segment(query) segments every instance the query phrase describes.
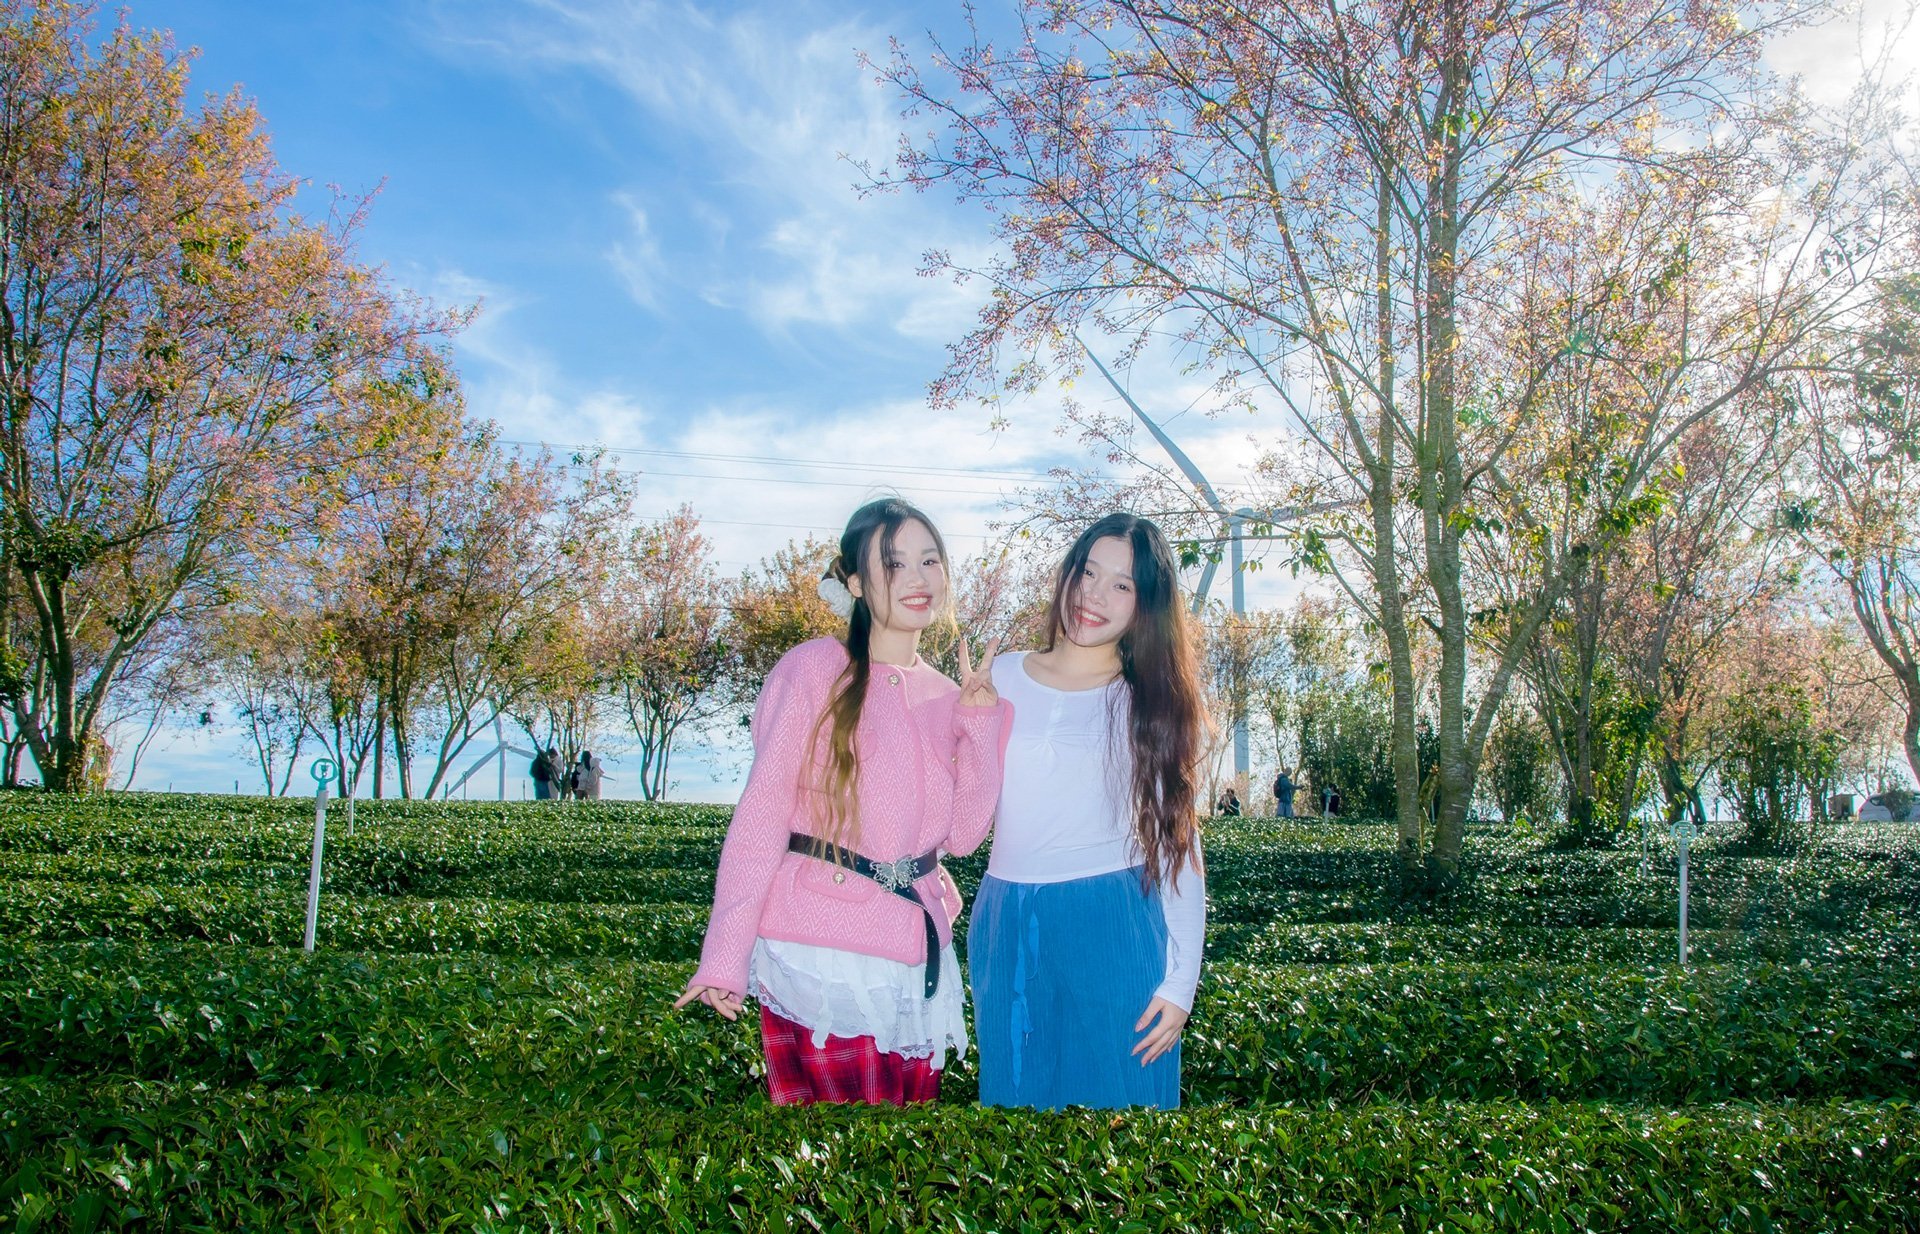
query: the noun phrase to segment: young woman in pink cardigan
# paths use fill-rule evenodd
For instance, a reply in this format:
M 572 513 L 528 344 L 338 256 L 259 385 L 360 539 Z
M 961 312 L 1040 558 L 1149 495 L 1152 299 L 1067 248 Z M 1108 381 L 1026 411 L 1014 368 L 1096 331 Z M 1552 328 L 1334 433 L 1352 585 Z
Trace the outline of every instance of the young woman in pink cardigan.
M 972 852 L 988 833 L 998 796 L 1011 708 L 997 698 L 990 671 L 997 642 L 988 645 L 976 670 L 961 643 L 962 687 L 918 658 L 918 635 L 948 609 L 947 554 L 931 521 L 904 500 L 886 499 L 864 506 L 851 517 L 820 593 L 848 617 L 845 640 L 817 639 L 790 650 L 768 675 L 753 719 L 754 763 L 721 852 L 713 908 L 699 966 L 675 1007 L 698 1001 L 735 1020 L 748 996 L 758 1001 L 771 1097 L 777 1103 L 930 1101 L 936 1097 L 947 1050 L 965 1051 L 964 992 L 950 937 L 962 900 L 938 857 Z

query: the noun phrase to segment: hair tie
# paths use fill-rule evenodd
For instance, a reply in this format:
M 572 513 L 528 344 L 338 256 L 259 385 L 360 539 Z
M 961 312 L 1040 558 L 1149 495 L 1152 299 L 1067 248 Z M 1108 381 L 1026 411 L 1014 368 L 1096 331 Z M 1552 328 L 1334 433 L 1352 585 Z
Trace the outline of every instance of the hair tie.
M 853 614 L 855 600 L 845 583 L 829 574 L 821 579 L 816 589 L 818 595 L 841 620 L 849 620 Z

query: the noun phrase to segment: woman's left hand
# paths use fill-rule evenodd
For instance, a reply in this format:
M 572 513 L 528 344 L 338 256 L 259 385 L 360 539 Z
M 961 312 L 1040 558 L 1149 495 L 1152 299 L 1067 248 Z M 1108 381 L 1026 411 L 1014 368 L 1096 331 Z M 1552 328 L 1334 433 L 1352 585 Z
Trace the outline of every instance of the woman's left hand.
M 958 644 L 959 665 L 962 677 L 959 705 L 971 707 L 993 707 L 999 700 L 991 675 L 991 666 L 1001 641 L 998 637 L 991 640 L 983 650 L 981 660 L 977 667 L 972 662 L 969 642 L 963 635 Z
M 1155 997 L 1149 1004 L 1145 1012 L 1135 1025 L 1135 1030 L 1146 1034 L 1134 1048 L 1131 1053 L 1141 1057 L 1141 1065 L 1146 1067 L 1174 1047 L 1179 1041 L 1190 1013 L 1164 998 Z

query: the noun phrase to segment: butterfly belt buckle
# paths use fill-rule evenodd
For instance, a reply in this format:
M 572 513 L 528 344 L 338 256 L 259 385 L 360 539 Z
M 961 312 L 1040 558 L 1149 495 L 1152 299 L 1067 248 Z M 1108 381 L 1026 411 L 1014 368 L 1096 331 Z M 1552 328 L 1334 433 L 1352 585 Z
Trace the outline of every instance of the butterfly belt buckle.
M 916 858 L 904 858 L 896 861 L 886 862 L 874 862 L 871 878 L 886 890 L 896 893 L 911 886 L 918 872 Z

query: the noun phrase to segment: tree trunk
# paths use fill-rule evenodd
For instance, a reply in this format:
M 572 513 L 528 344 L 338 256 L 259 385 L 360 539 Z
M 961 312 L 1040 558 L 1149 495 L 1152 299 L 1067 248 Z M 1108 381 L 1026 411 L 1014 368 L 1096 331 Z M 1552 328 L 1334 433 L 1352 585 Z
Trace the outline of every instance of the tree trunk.
M 1391 291 L 1393 184 L 1383 167 L 1376 194 L 1376 329 L 1379 357 L 1380 404 L 1368 487 L 1373 527 L 1373 570 L 1384 635 L 1388 644 L 1393 700 L 1392 749 L 1396 794 L 1397 859 L 1403 884 L 1420 880 L 1425 847 L 1424 823 L 1419 806 L 1419 773 L 1411 640 L 1396 554 L 1397 536 L 1394 520 L 1396 433 L 1394 418 L 1396 383 L 1394 308 Z M 1309 720 L 1302 715 L 1299 750 L 1304 758 Z
M 1425 448 L 1418 462 L 1428 575 L 1438 608 L 1441 655 L 1437 725 L 1440 808 L 1426 870 L 1429 891 L 1439 889 L 1457 879 L 1463 852 L 1466 809 L 1471 793 L 1472 764 L 1466 749 L 1466 703 L 1468 621 L 1461 585 L 1460 529 L 1455 519 L 1463 504 L 1464 484 L 1457 437 L 1457 307 L 1461 136 L 1467 119 L 1461 112 L 1469 76 L 1464 3 L 1450 0 L 1443 15 L 1444 58 L 1434 114 L 1440 158 L 1428 181 L 1437 208 L 1428 225 L 1425 260 L 1428 289 L 1425 345 L 1429 374 L 1423 408 Z M 1401 810 L 1418 809 L 1417 769 L 1414 783 L 1398 785 Z
M 1905 753 L 1914 776 L 1916 785 L 1920 787 L 1920 680 L 1911 679 L 1905 682 L 1907 709 L 1903 731 Z

